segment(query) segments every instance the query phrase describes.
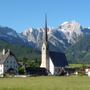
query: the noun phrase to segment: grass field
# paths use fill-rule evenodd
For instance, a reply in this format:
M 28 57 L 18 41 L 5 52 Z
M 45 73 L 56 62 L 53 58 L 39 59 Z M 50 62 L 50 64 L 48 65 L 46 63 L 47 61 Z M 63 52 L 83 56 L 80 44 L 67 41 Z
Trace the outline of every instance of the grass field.
M 86 76 L 48 76 L 44 77 L 46 76 L 42 76 L 40 77 L 36 77 L 20 78 L 0 78 L 0 90 L 90 90 L 90 77 Z

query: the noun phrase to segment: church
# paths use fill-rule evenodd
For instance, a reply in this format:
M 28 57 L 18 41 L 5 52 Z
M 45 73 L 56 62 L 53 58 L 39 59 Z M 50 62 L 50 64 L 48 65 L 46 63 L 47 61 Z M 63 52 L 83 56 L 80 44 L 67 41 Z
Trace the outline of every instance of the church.
M 69 65 L 68 64 L 65 54 L 60 52 L 50 51 L 49 48 L 50 47 L 48 41 L 47 28 L 47 17 L 45 17 L 45 28 L 43 38 L 43 42 L 41 52 L 42 53 L 41 58 L 41 63 L 40 67 L 43 68 L 47 69 L 48 73 L 48 75 L 61 75 L 63 71 L 64 73 L 65 69 L 64 71 L 65 66 Z

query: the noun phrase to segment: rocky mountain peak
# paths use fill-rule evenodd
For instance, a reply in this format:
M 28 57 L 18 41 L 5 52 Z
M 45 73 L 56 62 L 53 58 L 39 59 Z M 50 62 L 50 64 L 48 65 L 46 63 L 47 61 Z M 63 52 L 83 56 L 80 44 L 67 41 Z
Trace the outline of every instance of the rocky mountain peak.
M 64 22 L 64 23 L 60 25 L 60 29 L 66 31 L 76 31 L 78 29 L 80 32 L 80 26 L 82 26 L 75 21 L 71 21 L 69 22 Z

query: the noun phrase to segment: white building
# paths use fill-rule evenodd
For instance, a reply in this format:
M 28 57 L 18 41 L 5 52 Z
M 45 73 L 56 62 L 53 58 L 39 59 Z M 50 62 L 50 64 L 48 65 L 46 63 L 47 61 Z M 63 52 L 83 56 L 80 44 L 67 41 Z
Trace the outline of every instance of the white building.
M 65 54 L 60 52 L 56 52 L 52 51 L 54 52 L 49 51 L 48 37 L 47 34 L 47 21 L 45 18 L 45 30 L 43 43 L 42 48 L 41 52 L 42 50 L 41 62 L 41 66 L 39 67 L 44 68 L 46 68 L 47 69 L 49 74 L 54 75 L 61 75 L 62 71 L 64 72 L 64 68 L 67 64 L 68 66 L 68 62 L 67 62 Z
M 10 50 L 6 51 L 5 50 L 4 48 L 2 53 L 1 51 L 0 54 L 0 77 L 3 77 L 5 73 L 6 74 L 18 74 L 18 64 L 16 58 L 12 52 Z
M 90 75 L 90 66 L 86 66 L 85 71 L 85 75 L 86 73 L 89 77 Z

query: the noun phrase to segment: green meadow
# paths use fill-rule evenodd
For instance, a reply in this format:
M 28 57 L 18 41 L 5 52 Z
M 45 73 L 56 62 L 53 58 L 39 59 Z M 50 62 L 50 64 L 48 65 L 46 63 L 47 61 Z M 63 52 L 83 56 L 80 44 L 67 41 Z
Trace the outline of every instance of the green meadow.
M 37 77 L 33 77 L 21 78 L 0 78 L 0 90 L 90 90 L 90 77 L 86 76 L 41 76 L 39 77 L 38 75 Z

